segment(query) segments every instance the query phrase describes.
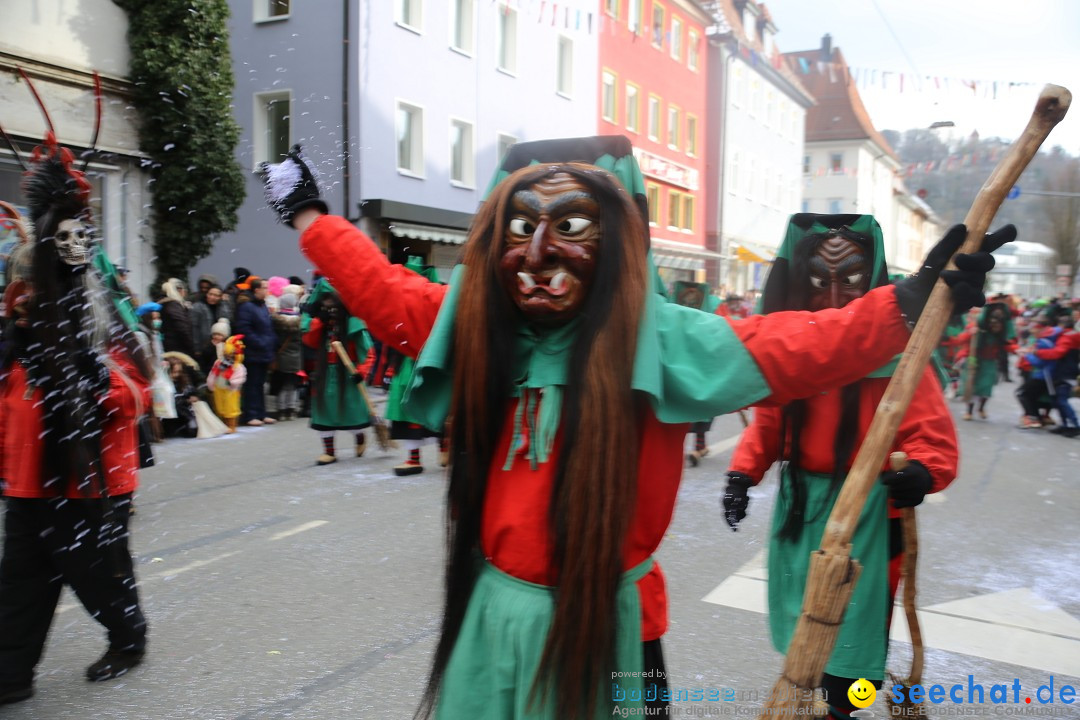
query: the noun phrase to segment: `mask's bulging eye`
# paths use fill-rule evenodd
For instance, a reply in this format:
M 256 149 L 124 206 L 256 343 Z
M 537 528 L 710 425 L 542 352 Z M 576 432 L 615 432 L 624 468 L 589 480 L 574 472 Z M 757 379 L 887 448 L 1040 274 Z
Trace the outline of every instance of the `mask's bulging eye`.
M 517 217 L 511 220 L 509 224 L 509 232 L 515 235 L 532 235 L 535 231 L 536 227 L 531 223 L 523 218 Z
M 581 233 L 592 225 L 592 220 L 582 217 L 571 217 L 560 222 L 557 228 L 561 233 L 572 235 L 576 235 Z
M 812 286 L 817 289 L 824 289 L 827 284 L 825 280 L 819 277 L 811 275 L 810 280 Z
M 854 273 L 844 277 L 844 281 L 847 285 L 854 286 L 860 282 L 863 277 L 863 273 Z

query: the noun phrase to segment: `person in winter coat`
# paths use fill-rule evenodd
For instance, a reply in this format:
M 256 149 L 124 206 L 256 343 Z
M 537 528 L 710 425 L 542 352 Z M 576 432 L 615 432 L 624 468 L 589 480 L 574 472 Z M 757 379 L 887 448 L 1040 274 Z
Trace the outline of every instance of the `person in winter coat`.
M 209 342 L 212 327 L 216 322 L 223 320 L 232 323 L 232 316 L 229 304 L 225 301 L 222 289 L 216 285 L 211 285 L 202 295 L 201 299 L 192 301 L 190 307 L 190 314 L 192 322 L 192 335 L 196 353 Z
M 302 342 L 301 319 L 296 295 L 290 292 L 284 292 L 279 299 L 279 309 L 272 319 L 277 338 L 277 346 L 270 377 L 270 395 L 276 398 L 278 420 L 290 420 L 297 417 L 300 407 L 298 394 L 299 378 L 298 374 L 302 368 Z
M 264 394 L 270 364 L 273 358 L 277 340 L 265 299 L 268 291 L 263 279 L 251 280 L 251 299 L 237 307 L 234 332 L 244 337 L 245 349 L 245 365 L 247 369 L 247 379 L 243 387 L 242 410 L 239 422 L 243 425 L 260 426 L 276 422 L 266 412 Z
M 178 351 L 190 355 L 194 355 L 195 349 L 190 311 L 190 304 L 185 300 L 186 290 L 184 283 L 176 278 L 171 278 L 162 284 L 162 291 L 164 296 L 161 300 L 162 338 L 164 351 Z

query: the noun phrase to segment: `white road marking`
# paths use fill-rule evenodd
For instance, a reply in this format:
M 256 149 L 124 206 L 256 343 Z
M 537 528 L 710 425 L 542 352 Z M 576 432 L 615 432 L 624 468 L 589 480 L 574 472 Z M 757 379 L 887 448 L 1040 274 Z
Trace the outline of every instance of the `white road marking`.
M 323 519 L 306 523 L 289 530 L 284 531 L 276 534 L 269 539 L 272 541 L 279 540 L 329 523 Z
M 961 599 L 919 608 L 919 618 L 926 647 L 1057 673 L 1080 676 L 1080 621 L 1026 587 L 969 598 Z M 766 551 L 762 551 L 706 595 L 702 601 L 762 614 L 767 613 L 767 573 L 764 563 Z M 899 603 L 894 611 L 890 636 L 901 642 L 910 643 L 910 635 L 902 608 Z
M 166 578 L 171 578 L 194 569 L 198 569 L 240 553 L 240 550 L 228 552 L 214 557 L 201 560 L 197 560 L 175 569 L 166 569 L 147 577 L 146 580 L 150 580 Z

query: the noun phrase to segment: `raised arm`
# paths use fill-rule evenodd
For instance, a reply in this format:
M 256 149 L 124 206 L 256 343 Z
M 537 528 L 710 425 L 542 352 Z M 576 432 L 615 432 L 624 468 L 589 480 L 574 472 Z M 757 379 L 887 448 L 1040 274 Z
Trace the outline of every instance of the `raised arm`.
M 400 265 L 393 265 L 367 236 L 345 219 L 309 209 L 298 214 L 294 223 L 301 231 L 300 248 L 337 290 L 350 313 L 364 320 L 372 334 L 385 344 L 409 356 L 416 357 L 430 332 L 448 287 L 434 283 Z

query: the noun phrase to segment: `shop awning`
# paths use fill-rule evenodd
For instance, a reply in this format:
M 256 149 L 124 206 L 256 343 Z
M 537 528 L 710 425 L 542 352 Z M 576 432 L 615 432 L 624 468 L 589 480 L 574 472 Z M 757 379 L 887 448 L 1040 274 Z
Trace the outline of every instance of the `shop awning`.
M 775 249 L 766 247 L 752 242 L 744 242 L 740 241 L 735 249 L 735 254 L 739 261 L 749 263 L 771 263 L 775 258 Z
M 694 258 L 669 255 L 661 253 L 653 252 L 653 258 L 655 263 L 658 267 L 662 267 L 674 269 L 695 270 L 705 270 L 705 260 Z
M 460 245 L 464 244 L 468 236 L 465 231 L 449 228 L 423 225 L 394 221 L 389 224 L 389 231 L 396 237 L 404 237 L 441 243 Z

